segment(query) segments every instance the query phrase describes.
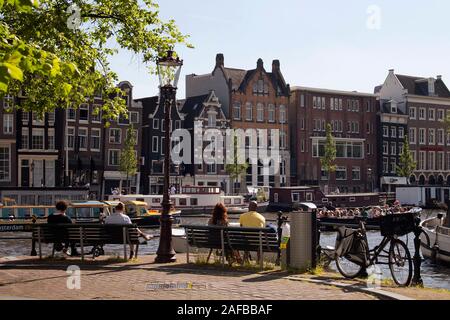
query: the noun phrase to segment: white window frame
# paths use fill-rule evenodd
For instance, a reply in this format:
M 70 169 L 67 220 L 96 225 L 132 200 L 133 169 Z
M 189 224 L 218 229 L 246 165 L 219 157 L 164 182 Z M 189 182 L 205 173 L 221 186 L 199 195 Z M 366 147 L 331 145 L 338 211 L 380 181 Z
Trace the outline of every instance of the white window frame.
M 89 140 L 89 135 L 88 128 L 86 127 L 79 127 L 78 130 L 78 132 L 79 148 L 80 151 L 86 151 L 88 150 Z M 81 137 L 84 137 L 85 139 L 85 147 L 82 147 L 81 144 Z M 86 134 L 87 135 L 82 135 L 81 133 L 83 130 Z
M 119 166 L 120 158 L 120 150 L 118 149 L 108 149 L 108 164 L 109 166 L 113 166 L 115 167 Z M 111 161 L 112 158 L 111 155 L 113 151 L 116 151 L 117 153 L 117 164 L 112 164 Z
M 7 113 L 3 114 L 3 134 L 8 135 L 12 135 L 14 132 L 14 114 L 10 113 Z
M 91 129 L 90 142 L 90 150 L 92 151 L 99 152 L 101 147 L 101 129 L 97 128 L 93 128 Z M 93 139 L 95 138 L 98 138 L 98 148 L 94 147 Z M 97 136 L 92 133 L 97 132 L 98 132 L 98 136 Z
M 122 140 L 122 130 L 119 128 L 109 128 L 109 131 L 108 140 L 110 144 L 121 144 Z M 112 135 L 113 130 L 114 131 L 118 131 L 119 133 L 119 141 L 113 141 L 112 137 L 113 138 L 115 139 L 115 135 Z
M 153 136 L 152 139 L 152 153 L 158 153 L 159 151 L 159 136 Z

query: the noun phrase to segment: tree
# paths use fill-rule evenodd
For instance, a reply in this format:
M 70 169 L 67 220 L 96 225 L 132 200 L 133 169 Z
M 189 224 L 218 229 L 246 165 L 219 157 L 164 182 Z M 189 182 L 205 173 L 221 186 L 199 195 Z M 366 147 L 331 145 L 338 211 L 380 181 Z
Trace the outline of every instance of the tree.
M 407 182 L 409 185 L 409 178 L 413 173 L 416 168 L 417 164 L 414 160 L 409 146 L 409 140 L 407 136 L 405 136 L 404 141 L 402 153 L 400 154 L 399 161 L 399 165 L 396 166 L 396 172 L 398 176 L 407 178 Z
M 242 163 L 240 160 L 238 151 L 239 147 L 238 142 L 238 138 L 235 134 L 233 137 L 233 142 L 234 154 L 233 163 L 229 164 L 226 164 L 225 169 L 226 172 L 229 176 L 233 184 L 232 185 L 232 193 L 234 193 L 235 189 L 235 185 L 239 178 L 247 172 L 248 166 L 249 166 L 247 162 Z
M 329 174 L 336 171 L 336 167 L 335 163 L 336 157 L 336 144 L 334 138 L 332 134 L 332 129 L 331 124 L 328 123 L 326 127 L 326 141 L 324 151 L 324 156 L 320 158 L 321 168 L 322 169 L 324 170 Z M 330 177 L 328 175 L 328 181 Z
M 118 47 L 136 55 L 146 64 L 154 61 L 169 49 L 173 49 L 176 44 L 186 44 L 187 36 L 180 33 L 173 20 L 164 23 L 159 17 L 158 5 L 151 0 L 41 0 L 39 4 L 36 0 L 0 0 L 0 98 L 7 93 L 28 97 L 18 106 L 27 111 L 34 111 L 41 115 L 58 107 L 77 107 L 87 99 L 92 101 L 96 93 L 101 93 L 105 103 L 101 108 L 104 120 L 116 119 L 121 115 L 126 113 L 126 105 L 121 97 L 123 93 L 115 85 L 118 79 L 116 73 L 109 67 L 108 60 L 118 52 Z
M 135 176 L 137 172 L 137 167 L 138 163 L 137 159 L 136 148 L 137 141 L 136 132 L 131 124 L 127 130 L 127 134 L 124 143 L 124 147 L 121 152 L 119 162 L 119 170 L 126 176 L 126 180 L 128 192 L 127 193 L 129 194 L 131 190 L 130 182 L 129 178 Z

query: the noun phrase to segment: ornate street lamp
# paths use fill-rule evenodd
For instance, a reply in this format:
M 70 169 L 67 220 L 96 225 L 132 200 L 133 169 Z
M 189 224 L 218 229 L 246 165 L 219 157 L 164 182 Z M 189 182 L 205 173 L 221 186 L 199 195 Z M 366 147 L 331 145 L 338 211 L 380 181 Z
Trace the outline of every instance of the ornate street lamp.
M 176 261 L 175 252 L 172 245 L 172 228 L 173 218 L 170 214 L 170 210 L 172 205 L 169 192 L 170 169 L 171 125 L 171 109 L 176 101 L 176 94 L 177 86 L 183 62 L 179 57 L 174 57 L 174 52 L 169 50 L 166 57 L 159 59 L 157 63 L 157 68 L 160 84 L 160 106 L 163 102 L 164 107 L 165 117 L 164 128 L 165 132 L 164 147 L 164 184 L 163 189 L 162 212 L 160 220 L 160 237 L 159 246 L 157 252 L 156 263 L 168 263 Z

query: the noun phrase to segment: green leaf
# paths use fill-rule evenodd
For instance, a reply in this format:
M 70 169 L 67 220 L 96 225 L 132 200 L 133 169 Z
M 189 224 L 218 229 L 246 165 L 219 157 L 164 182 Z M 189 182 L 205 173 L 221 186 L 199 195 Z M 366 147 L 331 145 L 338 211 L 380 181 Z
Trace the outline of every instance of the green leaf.
M 8 73 L 11 77 L 12 78 L 16 80 L 23 81 L 23 73 L 21 69 L 16 66 L 9 63 L 3 63 L 3 67 L 4 66 L 8 69 Z
M 0 0 L 0 10 L 2 8 L 4 4 L 4 0 Z
M 64 83 L 63 86 L 63 91 L 66 96 L 68 96 L 70 93 L 72 89 L 72 85 L 68 84 L 69 83 Z

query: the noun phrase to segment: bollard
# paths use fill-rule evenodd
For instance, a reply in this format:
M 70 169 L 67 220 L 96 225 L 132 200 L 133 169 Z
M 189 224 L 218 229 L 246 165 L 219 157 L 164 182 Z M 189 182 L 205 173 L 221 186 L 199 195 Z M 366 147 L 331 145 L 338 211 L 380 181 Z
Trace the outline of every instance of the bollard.
M 416 216 L 414 220 L 415 224 L 414 233 L 415 236 L 414 241 L 415 252 L 414 257 L 414 272 L 412 281 L 412 285 L 419 286 L 423 286 L 423 280 L 422 280 L 420 271 L 421 267 L 422 259 L 420 255 L 420 247 L 421 243 L 420 236 L 422 232 L 422 226 L 421 228 L 420 223 L 421 221 L 420 216 Z
M 312 249 L 311 247 L 312 254 L 312 258 L 311 265 L 312 269 L 316 269 L 318 260 L 320 257 L 320 250 L 318 254 L 317 249 L 319 245 L 318 238 L 317 232 L 318 233 L 317 212 L 316 208 L 311 211 L 311 218 L 312 224 L 311 222 L 311 227 L 312 243 L 311 241 Z
M 37 254 L 35 245 L 35 241 L 36 240 L 32 239 L 32 246 L 30 256 L 37 256 Z M 33 224 L 37 223 L 36 222 L 36 218 L 37 217 L 33 216 L 32 221 Z M 32 233 L 33 235 L 33 230 Z
M 277 214 L 278 218 L 277 219 L 277 223 L 278 245 L 278 249 L 277 256 L 276 265 L 280 265 L 281 257 L 281 248 L 280 250 L 281 244 L 282 231 L 283 219 L 282 213 L 280 210 Z

